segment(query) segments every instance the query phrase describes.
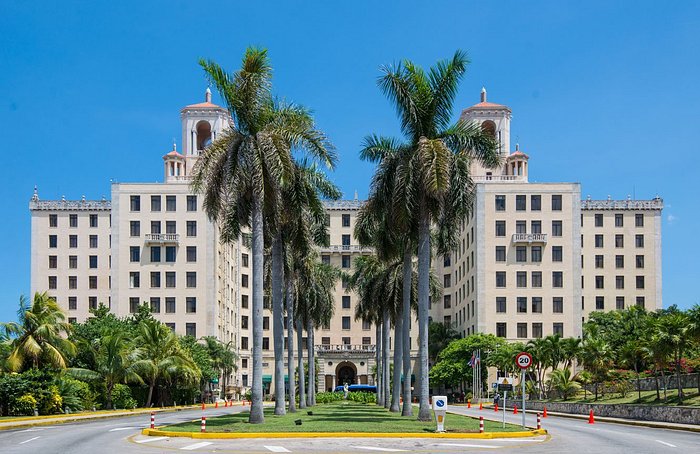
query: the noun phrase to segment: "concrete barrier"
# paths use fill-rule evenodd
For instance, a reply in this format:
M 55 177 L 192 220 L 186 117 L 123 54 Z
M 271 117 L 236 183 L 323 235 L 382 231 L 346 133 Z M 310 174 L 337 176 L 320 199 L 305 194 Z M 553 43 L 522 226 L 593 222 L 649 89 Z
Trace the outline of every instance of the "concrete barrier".
M 648 421 L 666 422 L 684 424 L 700 424 L 700 407 L 662 406 L 655 406 L 620 404 L 601 404 L 554 402 L 528 401 L 526 406 L 528 410 L 542 411 L 545 405 L 548 411 L 583 415 L 589 415 L 592 409 L 596 416 Z

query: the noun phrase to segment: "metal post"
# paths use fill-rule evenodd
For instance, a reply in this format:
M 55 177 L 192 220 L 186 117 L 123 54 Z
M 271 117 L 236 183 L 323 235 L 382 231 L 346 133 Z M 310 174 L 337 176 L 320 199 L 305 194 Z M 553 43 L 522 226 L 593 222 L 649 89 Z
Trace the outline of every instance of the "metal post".
M 526 427 L 525 398 L 525 392 L 526 388 L 525 383 L 525 371 L 524 368 L 521 372 L 522 394 L 522 427 L 524 428 Z
M 150 425 L 150 429 L 154 429 L 155 427 L 155 413 L 153 412 L 151 412 L 151 418 Z
M 504 429 L 505 427 L 506 409 L 507 391 L 504 391 L 503 404 L 503 421 L 502 425 Z

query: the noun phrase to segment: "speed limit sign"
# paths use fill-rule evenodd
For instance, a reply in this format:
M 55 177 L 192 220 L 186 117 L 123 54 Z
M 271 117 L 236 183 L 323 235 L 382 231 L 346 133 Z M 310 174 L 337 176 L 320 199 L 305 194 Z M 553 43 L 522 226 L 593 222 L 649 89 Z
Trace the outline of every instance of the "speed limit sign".
M 525 352 L 520 352 L 516 357 L 516 364 L 519 368 L 524 369 L 526 369 L 530 367 L 532 363 L 532 357 L 529 353 Z

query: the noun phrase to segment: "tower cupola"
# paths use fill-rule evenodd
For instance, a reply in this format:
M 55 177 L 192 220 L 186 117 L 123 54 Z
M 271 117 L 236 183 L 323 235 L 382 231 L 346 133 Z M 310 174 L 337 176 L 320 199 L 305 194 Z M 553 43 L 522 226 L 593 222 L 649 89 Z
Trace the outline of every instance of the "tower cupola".
M 181 181 L 185 181 L 186 173 L 185 157 L 177 151 L 175 142 L 173 144 L 173 148 L 170 152 L 163 156 L 164 164 L 164 169 L 165 175 L 164 179 L 166 183 Z
M 506 160 L 505 175 L 511 176 L 513 180 L 518 180 L 527 182 L 528 178 L 528 164 L 529 156 L 518 149 L 520 145 L 516 143 L 516 151 L 509 156 Z

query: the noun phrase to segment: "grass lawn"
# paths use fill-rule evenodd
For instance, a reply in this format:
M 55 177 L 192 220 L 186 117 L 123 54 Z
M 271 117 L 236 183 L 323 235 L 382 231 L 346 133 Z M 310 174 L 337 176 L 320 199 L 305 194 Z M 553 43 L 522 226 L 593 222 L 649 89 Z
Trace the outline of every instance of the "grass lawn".
M 678 405 L 677 393 L 677 389 L 667 389 L 667 402 L 663 401 L 664 392 L 660 390 L 661 400 L 656 400 L 657 396 L 655 390 L 641 392 L 642 399 L 638 402 L 638 393 L 636 391 L 630 391 L 626 397 L 620 397 L 619 393 L 608 393 L 603 396 L 599 395 L 598 400 L 594 401 L 594 394 L 589 393 L 585 399 L 583 394 L 579 394 L 575 399 L 570 399 L 565 402 L 580 403 L 620 404 L 666 405 Z M 700 395 L 697 388 L 684 389 L 684 397 L 683 406 L 700 406 Z
M 281 416 L 275 416 L 272 408 L 265 408 L 265 424 L 248 424 L 248 412 L 207 419 L 206 424 L 207 432 L 238 432 L 242 433 L 261 432 L 356 432 L 373 433 L 377 432 L 408 433 L 434 432 L 436 428 L 435 422 L 418 422 L 415 417 L 402 417 L 374 404 L 363 404 L 351 402 L 338 402 L 330 404 L 319 404 L 312 408 Z M 449 432 L 478 432 L 480 420 L 452 414 L 447 414 L 445 424 Z M 200 420 L 192 422 L 168 426 L 164 430 L 190 432 L 200 432 Z M 519 426 L 508 425 L 503 429 L 501 423 L 485 421 L 485 432 L 502 431 L 518 431 L 523 429 Z M 294 424 L 297 419 L 302 419 L 302 425 Z M 314 415 L 308 415 L 306 411 L 312 411 Z M 413 414 L 417 415 L 417 407 Z

